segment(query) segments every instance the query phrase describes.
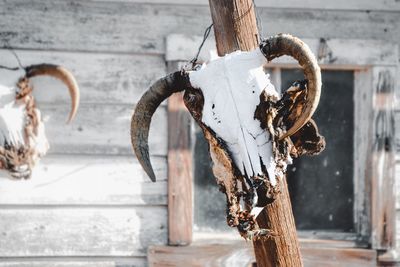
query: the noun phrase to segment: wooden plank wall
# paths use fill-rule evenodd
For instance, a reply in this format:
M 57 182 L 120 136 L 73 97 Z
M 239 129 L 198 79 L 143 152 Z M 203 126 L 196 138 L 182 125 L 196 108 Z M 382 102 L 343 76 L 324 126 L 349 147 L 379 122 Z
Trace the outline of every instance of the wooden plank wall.
M 135 103 L 146 87 L 158 77 L 166 73 L 165 54 L 165 36 L 174 33 L 200 36 L 211 22 L 207 0 L 154 0 L 148 1 L 126 0 L 40 0 L 0 0 L 0 47 L 7 45 L 14 47 L 24 65 L 43 62 L 60 63 L 73 71 L 82 89 L 81 106 L 75 122 L 69 126 L 64 124 L 69 107 L 68 94 L 59 83 L 47 78 L 35 78 L 37 103 L 48 120 L 46 126 L 51 148 L 50 153 L 36 169 L 33 178 L 28 181 L 12 181 L 0 176 L 0 267 L 23 266 L 97 266 L 146 266 L 146 253 L 147 245 L 167 244 L 167 141 L 166 104 L 157 112 L 150 135 L 150 149 L 158 180 L 156 184 L 150 183 L 131 152 L 129 137 L 129 121 Z M 400 2 L 396 0 L 378 1 L 331 1 L 315 0 L 303 1 L 286 0 L 280 1 L 256 1 L 262 34 L 266 36 L 281 32 L 288 32 L 303 38 L 320 38 L 379 39 L 394 43 L 399 42 L 400 30 Z M 8 49 L 0 49 L 0 64 L 13 66 L 17 63 Z M 400 108 L 396 114 L 397 123 L 400 127 Z M 396 146 L 400 150 L 400 134 Z

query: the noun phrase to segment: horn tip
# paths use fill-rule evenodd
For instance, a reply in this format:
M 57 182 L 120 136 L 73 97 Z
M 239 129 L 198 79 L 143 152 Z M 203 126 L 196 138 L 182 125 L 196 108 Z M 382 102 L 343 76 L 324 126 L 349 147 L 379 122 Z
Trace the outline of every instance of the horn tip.
M 286 138 L 290 135 L 289 132 L 285 132 L 285 133 L 280 136 L 279 136 L 278 140 L 281 141 Z
M 67 121 L 66 119 L 66 124 L 70 124 L 74 119 L 74 116 L 69 116 L 71 117 L 68 117 Z
M 151 172 L 146 174 L 148 175 L 148 176 L 153 183 L 157 182 L 156 181 L 156 177 L 154 173 L 155 172 Z

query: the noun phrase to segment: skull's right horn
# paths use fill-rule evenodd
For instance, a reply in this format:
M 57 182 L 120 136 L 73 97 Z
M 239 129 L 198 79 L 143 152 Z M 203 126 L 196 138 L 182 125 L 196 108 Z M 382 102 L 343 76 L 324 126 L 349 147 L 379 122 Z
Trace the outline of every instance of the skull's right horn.
M 69 122 L 75 117 L 79 104 L 80 95 L 79 88 L 76 81 L 74 77 L 68 70 L 63 67 L 57 65 L 49 64 L 38 64 L 36 65 L 32 65 L 24 68 L 26 73 L 25 77 L 30 78 L 36 76 L 42 75 L 46 75 L 54 77 L 62 81 L 68 88 L 71 98 L 71 110 L 67 122 Z
M 170 74 L 158 80 L 146 91 L 137 104 L 131 120 L 131 141 L 133 149 L 141 165 L 151 180 L 155 183 L 156 179 L 149 157 L 148 136 L 151 119 L 158 106 L 173 93 L 182 91 L 188 88 L 192 88 L 189 78 L 188 73 L 183 71 L 179 71 Z
M 310 120 L 318 105 L 320 97 L 322 81 L 321 80 L 321 72 L 316 59 L 309 47 L 299 39 L 288 34 L 280 34 L 264 40 L 260 43 L 260 49 L 264 55 L 269 61 L 275 58 L 283 55 L 287 55 L 295 58 L 303 69 L 307 82 L 307 91 L 306 102 L 301 114 L 294 123 L 292 127 L 286 131 L 283 135 L 278 138 L 281 140 L 295 133 Z

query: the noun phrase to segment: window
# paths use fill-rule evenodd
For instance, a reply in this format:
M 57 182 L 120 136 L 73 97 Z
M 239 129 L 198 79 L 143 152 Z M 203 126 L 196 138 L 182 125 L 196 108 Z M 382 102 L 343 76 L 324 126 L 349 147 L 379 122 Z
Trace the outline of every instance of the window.
M 296 224 L 298 230 L 324 230 L 342 232 L 354 232 L 355 228 L 353 212 L 354 202 L 354 185 L 353 176 L 354 164 L 353 160 L 354 126 L 354 72 L 349 70 L 344 71 L 324 70 L 322 74 L 323 91 L 317 111 L 313 117 L 317 124 L 321 134 L 327 139 L 327 146 L 321 154 L 315 157 L 304 156 L 294 160 L 294 164 L 288 167 L 288 183 Z M 288 88 L 293 81 L 304 78 L 301 70 L 281 70 L 282 88 Z

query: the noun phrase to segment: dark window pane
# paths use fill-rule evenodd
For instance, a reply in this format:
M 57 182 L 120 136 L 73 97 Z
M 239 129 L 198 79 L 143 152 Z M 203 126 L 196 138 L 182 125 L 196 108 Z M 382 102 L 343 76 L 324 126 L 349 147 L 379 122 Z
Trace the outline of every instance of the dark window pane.
M 326 148 L 320 155 L 313 157 L 304 156 L 295 160 L 293 165 L 288 167 L 288 181 L 297 229 L 302 230 L 335 230 L 349 232 L 354 230 L 353 217 L 353 130 L 354 107 L 353 103 L 354 83 L 354 75 L 352 71 L 323 71 L 322 75 L 323 85 L 320 103 L 314 117 L 322 135 L 326 138 L 327 144 Z M 301 70 L 282 70 L 282 89 L 288 89 L 294 80 L 304 79 Z
M 194 158 L 194 221 L 195 231 L 203 232 L 216 231 L 220 232 L 231 231 L 231 228 L 226 225 L 226 199 L 223 193 L 219 192 L 217 184 L 212 172 L 212 164 L 208 149 L 208 145 L 204 137 L 201 129 L 196 125 L 195 135 Z

